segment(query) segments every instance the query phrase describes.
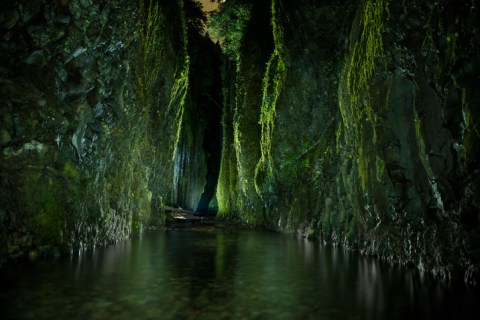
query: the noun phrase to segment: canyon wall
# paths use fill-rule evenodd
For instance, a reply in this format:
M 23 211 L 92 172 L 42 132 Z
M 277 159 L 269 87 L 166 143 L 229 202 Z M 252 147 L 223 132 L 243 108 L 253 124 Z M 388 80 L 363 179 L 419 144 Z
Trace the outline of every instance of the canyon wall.
M 186 18 L 183 1 L 126 1 L 57 0 L 2 1 L 0 19 L 1 31 L 0 80 L 1 84 L 0 211 L 0 262 L 8 258 L 35 257 L 79 250 L 117 241 L 148 227 L 162 226 L 165 218 L 163 212 L 164 205 L 195 206 L 205 186 L 206 164 L 202 150 L 204 125 L 182 129 L 191 114 L 192 104 L 188 102 L 190 64 Z M 194 162 L 196 167 L 184 173 L 186 161 Z M 196 137 L 189 140 L 185 136 Z
M 478 10 L 474 2 L 430 1 L 419 3 L 412 1 L 303 1 L 273 0 L 267 5 L 251 1 L 234 1 L 222 5 L 227 13 L 230 6 L 245 12 L 241 45 L 226 37 L 222 45 L 226 53 L 234 50 L 226 69 L 223 155 L 217 197 L 220 214 L 284 232 L 300 234 L 430 271 L 444 277 L 463 274 L 468 282 L 477 278 L 480 260 L 479 131 L 480 102 L 477 88 L 479 83 L 479 58 Z M 231 24 L 231 17 L 225 14 L 216 18 L 225 29 Z

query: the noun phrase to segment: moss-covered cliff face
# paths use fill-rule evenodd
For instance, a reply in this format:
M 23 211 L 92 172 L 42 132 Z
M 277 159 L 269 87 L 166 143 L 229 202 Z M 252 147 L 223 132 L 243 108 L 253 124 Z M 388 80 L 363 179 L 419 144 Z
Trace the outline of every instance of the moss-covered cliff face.
M 351 41 L 339 88 L 339 104 L 342 116 L 341 137 L 338 146 L 342 157 L 346 159 L 352 154 L 351 168 L 342 175 L 348 182 L 352 216 L 351 225 L 356 228 L 354 241 L 370 252 L 404 262 L 412 262 L 420 268 L 434 271 L 446 277 L 459 269 L 466 270 L 466 278 L 478 272 L 479 254 L 479 205 L 477 193 L 479 185 L 479 152 L 472 149 L 471 141 L 478 140 L 478 113 L 480 106 L 475 100 L 476 92 L 469 86 L 478 83 L 478 62 L 479 38 L 477 32 L 478 9 L 471 3 L 457 5 L 449 1 L 419 4 L 411 3 L 396 4 L 385 1 L 381 3 L 365 1 L 357 14 L 350 37 Z M 477 114 L 477 120 L 471 121 L 470 114 Z
M 224 90 L 225 106 L 223 122 L 224 128 L 222 158 L 219 180 L 216 195 L 220 213 L 231 218 L 238 217 L 249 223 L 259 220 L 262 214 L 262 204 L 261 199 L 255 190 L 255 171 L 260 155 L 259 139 L 261 135 L 261 128 L 259 124 L 259 102 L 262 95 L 262 79 L 273 45 L 273 40 L 268 19 L 270 12 L 270 6 L 269 2 L 241 3 L 237 5 L 233 2 L 233 12 L 244 11 L 249 20 L 245 20 L 246 26 L 233 26 L 234 30 L 243 28 L 246 35 L 235 53 L 226 63 L 224 70 Z
M 453 1 L 402 2 L 388 1 L 304 1 L 273 0 L 266 6 L 247 0 L 222 4 L 225 11 L 233 5 L 251 10 L 236 55 L 231 54 L 234 42 L 225 37 L 223 45 L 226 53 L 236 58 L 227 66 L 225 87 L 224 140 L 220 179 L 216 194 L 221 214 L 288 232 L 297 232 L 399 262 L 411 264 L 447 277 L 462 271 L 467 280 L 478 277 L 480 241 L 479 206 L 480 170 L 478 153 L 480 104 L 478 91 L 479 59 L 478 9 L 473 0 L 458 4 Z M 228 16 L 223 16 L 223 26 L 228 29 Z
M 119 240 L 146 227 L 163 225 L 163 206 L 167 204 L 193 207 L 199 200 L 205 184 L 206 164 L 202 149 L 204 125 L 191 126 L 188 132 L 181 128 L 188 121 L 202 122 L 202 117 L 191 116 L 195 106 L 188 102 L 190 64 L 187 25 L 183 1 L 94 1 L 88 0 L 50 1 L 2 1 L 0 18 L 1 32 L 0 79 L 1 83 L 0 154 L 0 263 L 7 257 L 35 256 L 80 249 Z M 185 158 L 196 168 L 188 172 L 178 172 L 178 162 Z M 179 189 L 191 197 L 179 196 Z
M 318 221 L 326 192 L 325 183 L 333 182 L 336 172 L 336 126 L 339 121 L 338 98 L 337 91 L 346 49 L 345 45 L 355 9 L 352 4 L 325 3 L 319 6 L 314 0 L 296 3 L 285 1 L 273 1 L 252 4 L 247 1 L 233 1 L 228 4 L 251 9 L 236 60 L 227 65 L 226 80 L 226 95 L 224 119 L 224 146 L 220 178 L 217 192 L 220 214 L 237 217 L 249 222 L 267 225 L 284 231 L 293 232 Z M 229 49 L 230 43 L 225 42 L 223 46 Z

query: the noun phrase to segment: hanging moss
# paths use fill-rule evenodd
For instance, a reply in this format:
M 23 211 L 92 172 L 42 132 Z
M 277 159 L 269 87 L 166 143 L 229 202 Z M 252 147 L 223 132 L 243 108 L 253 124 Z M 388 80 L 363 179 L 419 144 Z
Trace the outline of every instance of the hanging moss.
M 138 17 L 146 17 L 139 22 L 140 46 L 139 60 L 135 72 L 137 83 L 137 91 L 140 98 L 140 102 L 139 107 L 146 116 L 149 107 L 162 105 L 165 106 L 164 110 L 158 110 L 157 113 L 165 122 L 174 107 L 174 125 L 176 129 L 171 141 L 172 149 L 172 160 L 176 155 L 178 147 L 183 119 L 184 109 L 189 82 L 189 65 L 190 61 L 187 52 L 188 41 L 187 34 L 187 29 L 182 0 L 176 1 L 180 13 L 181 41 L 181 47 L 182 53 L 180 56 L 180 69 L 175 70 L 173 83 L 170 90 L 169 99 L 167 103 L 159 100 L 158 87 L 158 82 L 159 76 L 162 72 L 161 68 L 165 61 L 166 57 L 164 53 L 168 45 L 168 39 L 166 39 L 165 29 L 167 29 L 166 14 L 162 9 L 158 1 L 150 0 L 147 8 L 141 0 Z
M 188 43 L 187 28 L 183 6 L 183 1 L 179 1 L 181 24 L 183 39 L 183 61 L 182 68 L 179 73 L 176 72 L 175 77 L 175 81 L 171 91 L 170 100 L 168 105 L 167 112 L 169 111 L 175 101 L 178 101 L 178 108 L 175 115 L 176 124 L 177 128 L 173 143 L 174 147 L 172 159 L 175 159 L 181 134 L 184 112 L 186 97 L 188 91 L 189 81 L 189 69 L 190 61 L 187 49 Z
M 223 143 L 222 144 L 222 152 L 220 164 L 220 169 L 215 196 L 217 200 L 218 208 L 217 214 L 220 216 L 226 216 L 230 211 L 229 191 L 230 171 L 230 166 L 231 160 L 228 158 L 231 157 L 230 143 L 226 143 L 230 138 L 227 122 L 230 115 L 227 111 L 228 92 L 228 88 L 224 85 L 223 90 L 223 101 L 222 130 Z M 223 74 L 225 75 L 225 66 Z M 225 82 L 225 78 L 221 80 Z
M 264 2 L 257 2 L 231 1 L 232 6 L 237 4 L 246 8 L 251 8 L 250 20 L 242 22 L 242 40 L 233 60 L 226 60 L 226 68 L 224 76 L 226 80 L 224 112 L 224 143 L 222 153 L 221 171 L 217 191 L 217 197 L 220 214 L 224 213 L 231 217 L 241 217 L 245 222 L 256 223 L 261 215 L 259 208 L 260 200 L 254 188 L 255 170 L 260 154 L 260 145 L 258 138 L 261 134 L 261 127 L 258 122 L 259 104 L 263 89 L 257 85 L 262 80 L 269 57 L 273 49 L 273 41 L 270 29 L 268 24 L 269 20 L 265 20 L 265 14 L 270 12 L 271 6 Z M 259 32 L 259 25 L 263 26 Z
M 164 47 L 162 29 L 164 27 L 163 14 L 160 10 L 159 3 L 155 1 L 150 0 L 147 8 L 144 1 L 140 1 L 140 5 L 138 15 L 141 19 L 138 23 L 138 32 L 140 36 L 140 43 L 138 64 L 135 69 L 135 73 L 137 82 L 137 90 L 141 103 L 140 107 L 146 111 L 148 105 L 154 97 L 154 93 L 152 89 L 156 83 L 158 74 L 160 70 L 163 47 Z
M 376 130 L 379 110 L 375 110 L 369 96 L 369 85 L 372 77 L 376 71 L 379 59 L 384 58 L 382 32 L 383 32 L 385 20 L 389 15 L 388 0 L 379 1 L 365 0 L 362 5 L 359 17 L 358 27 L 353 29 L 350 37 L 351 43 L 350 49 L 351 53 L 347 58 L 342 74 L 342 83 L 339 87 L 339 107 L 343 122 L 343 134 L 346 144 L 354 144 L 358 161 L 358 172 L 361 179 L 362 187 L 365 191 L 368 179 L 369 165 L 368 152 L 363 145 L 366 126 L 368 126 L 373 130 L 371 139 L 375 145 L 377 138 Z M 388 103 L 384 106 L 388 109 Z M 338 147 L 338 136 L 337 138 L 337 149 Z
M 274 43 L 274 50 L 270 59 L 267 64 L 262 86 L 262 102 L 260 112 L 261 137 L 260 144 L 261 156 L 255 170 L 255 188 L 258 194 L 261 193 L 258 184 L 259 172 L 265 172 L 271 177 L 273 172 L 272 147 L 273 134 L 275 123 L 277 102 L 282 91 L 286 76 L 285 50 L 283 36 L 283 28 L 281 24 L 281 0 L 273 0 L 271 3 L 271 20 Z
M 359 37 L 356 41 L 353 37 L 357 37 L 357 32 L 352 32 L 353 51 L 346 65 L 347 88 L 349 96 L 350 103 L 344 106 L 348 110 L 341 110 L 344 118 L 352 118 L 357 121 L 345 123 L 347 127 L 351 124 L 357 127 L 359 120 L 363 117 L 365 112 L 369 115 L 374 114 L 368 105 L 362 106 L 363 102 L 361 100 L 371 78 L 375 73 L 378 59 L 383 57 L 383 41 L 382 34 L 384 27 L 384 20 L 389 14 L 387 0 L 376 1 L 372 0 L 365 0 L 363 6 L 363 14 L 360 19 Z M 350 114 L 350 116 L 345 115 Z
M 233 86 L 225 85 L 223 89 L 223 141 L 220 171 L 215 195 L 218 205 L 218 216 L 234 217 L 235 212 L 244 207 L 240 199 L 246 192 L 246 170 L 245 165 L 242 161 L 243 156 L 242 145 L 242 118 L 241 111 L 246 98 L 246 80 L 242 78 L 242 67 L 241 52 L 246 30 L 251 18 L 253 5 L 247 2 L 239 1 L 228 1 L 220 5 L 219 11 L 209 17 L 209 32 L 212 37 L 220 40 L 220 45 L 224 54 L 227 59 L 224 63 L 223 79 L 226 84 L 228 80 L 234 82 Z

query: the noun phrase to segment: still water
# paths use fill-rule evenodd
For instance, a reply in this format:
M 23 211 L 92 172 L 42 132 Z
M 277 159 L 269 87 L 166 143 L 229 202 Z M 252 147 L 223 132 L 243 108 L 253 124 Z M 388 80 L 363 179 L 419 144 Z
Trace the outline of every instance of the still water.
M 385 264 L 375 259 L 360 256 L 324 246 L 312 241 L 260 231 L 239 231 L 231 232 L 202 229 L 194 231 L 165 231 L 148 233 L 140 237 L 86 253 L 74 258 L 6 267 L 0 270 L 0 318 L 41 319 L 434 319 L 480 319 L 480 296 L 460 286 L 453 286 L 435 281 L 412 270 Z

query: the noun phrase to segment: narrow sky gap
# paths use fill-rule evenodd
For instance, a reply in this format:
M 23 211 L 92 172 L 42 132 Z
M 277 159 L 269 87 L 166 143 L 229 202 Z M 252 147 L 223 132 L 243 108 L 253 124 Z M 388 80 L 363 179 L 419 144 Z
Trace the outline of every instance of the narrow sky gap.
M 218 3 L 216 2 L 212 2 L 209 0 L 200 0 L 201 5 L 202 4 L 204 12 L 210 12 L 217 9 L 218 7 Z

